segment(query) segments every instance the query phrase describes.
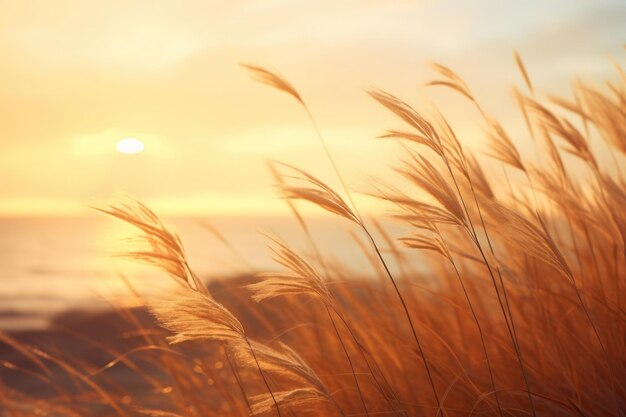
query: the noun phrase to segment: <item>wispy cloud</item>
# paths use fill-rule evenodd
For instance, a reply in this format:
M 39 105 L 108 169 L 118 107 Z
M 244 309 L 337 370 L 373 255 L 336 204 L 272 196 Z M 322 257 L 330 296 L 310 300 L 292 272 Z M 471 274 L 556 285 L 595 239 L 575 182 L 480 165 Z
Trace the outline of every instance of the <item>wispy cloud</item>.
M 357 161 L 367 161 L 370 168 L 384 170 L 394 151 L 373 139 L 390 119 L 365 97 L 363 90 L 374 85 L 411 97 L 431 75 L 425 64 L 432 59 L 459 69 L 486 105 L 501 112 L 514 107 L 505 87 L 518 80 L 511 50 L 519 49 L 538 88 L 562 93 L 572 76 L 605 77 L 610 69 L 608 55 L 623 59 L 622 43 L 626 36 L 626 7 L 621 1 L 605 0 L 587 3 L 534 0 L 516 3 L 481 0 L 470 2 L 440 0 L 348 2 L 239 1 L 158 3 L 140 0 L 132 2 L 37 2 L 36 7 L 19 1 L 0 5 L 0 69 L 4 80 L 0 96 L 0 144 L 0 212 L 16 211 L 13 202 L 53 196 L 79 208 L 92 197 L 102 196 L 117 188 L 127 189 L 144 199 L 172 200 L 178 190 L 189 196 L 199 191 L 224 194 L 236 183 L 236 194 L 272 198 L 269 176 L 265 172 L 265 159 L 281 159 L 308 168 L 315 156 L 314 135 L 301 111 L 290 101 L 252 83 L 236 64 L 242 61 L 277 67 L 304 94 L 352 184 L 362 182 Z M 170 158 L 154 158 L 150 148 L 133 162 L 120 163 L 103 138 L 113 132 L 121 137 L 142 135 L 170 151 Z M 454 108 L 461 129 L 473 129 L 463 123 L 463 108 Z M 332 177 L 329 166 L 321 165 L 316 173 Z M 428 91 L 445 105 L 450 97 Z M 271 141 L 267 133 L 282 132 Z

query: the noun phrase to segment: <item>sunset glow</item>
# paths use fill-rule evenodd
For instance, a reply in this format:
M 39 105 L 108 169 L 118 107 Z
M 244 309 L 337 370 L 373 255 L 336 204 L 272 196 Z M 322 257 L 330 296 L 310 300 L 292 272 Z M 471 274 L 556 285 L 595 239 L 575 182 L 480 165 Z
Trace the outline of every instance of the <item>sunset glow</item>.
M 626 417 L 625 315 L 626 271 L 626 0 L 473 0 L 216 0 L 0 1 L 0 417 L 190 417 L 216 415 L 227 417 L 394 417 Z
M 261 210 L 277 213 L 272 177 L 267 171 L 266 160 L 277 160 L 305 168 L 314 165 L 320 177 L 337 186 L 331 165 L 310 161 L 324 161 L 324 152 L 305 113 L 288 97 L 254 83 L 239 63 L 253 63 L 276 69 L 292 83 L 306 101 L 351 188 L 362 189 L 370 176 L 385 177 L 396 150 L 392 143 L 375 139 L 391 119 L 364 94 L 366 88 L 377 87 L 394 93 L 407 92 L 411 105 L 432 100 L 449 114 L 456 130 L 477 149 L 483 148 L 484 129 L 473 121 L 473 108 L 446 90 L 424 87 L 434 76 L 427 63 L 436 61 L 458 70 L 484 105 L 512 129 L 524 127 L 524 121 L 515 114 L 511 86 L 522 82 L 511 54 L 515 48 L 524 59 L 535 87 L 557 94 L 567 94 L 570 74 L 580 74 L 587 80 L 602 80 L 612 74 L 610 60 L 624 54 L 619 39 L 626 39 L 625 13 L 622 1 L 606 0 L 597 2 L 539 1 L 505 4 L 492 0 L 465 3 L 457 1 L 337 2 L 227 2 L 158 2 L 86 2 L 71 0 L 59 7 L 53 2 L 5 2 L 0 8 L 0 69 L 3 79 L 0 101 L 3 122 L 0 126 L 0 216 L 28 216 L 49 211 L 87 214 L 90 199 L 108 197 L 117 189 L 124 189 L 146 202 L 175 201 L 176 213 L 230 211 L 241 213 Z M 115 152 L 116 144 L 129 135 L 149 145 L 139 158 L 126 158 L 121 153 L 136 152 L 137 146 Z M 372 203 L 362 202 L 364 211 Z

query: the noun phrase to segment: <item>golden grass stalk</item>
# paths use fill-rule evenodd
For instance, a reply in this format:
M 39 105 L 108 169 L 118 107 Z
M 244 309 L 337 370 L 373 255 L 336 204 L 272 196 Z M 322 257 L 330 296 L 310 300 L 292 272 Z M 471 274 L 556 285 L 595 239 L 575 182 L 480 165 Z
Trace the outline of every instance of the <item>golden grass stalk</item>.
M 339 195 L 327 185 L 313 176 L 298 168 L 285 164 L 279 164 L 288 169 L 293 174 L 282 175 L 283 178 L 295 180 L 298 184 L 294 185 L 286 183 L 280 184 L 280 188 L 285 199 L 293 199 L 306 200 L 332 213 L 345 218 L 357 224 L 361 224 L 359 218 Z
M 142 260 L 147 259 L 167 272 L 178 282 L 183 282 L 187 284 L 175 292 L 164 295 L 150 303 L 151 310 L 160 325 L 174 333 L 169 339 L 171 343 L 177 343 L 201 339 L 222 342 L 240 358 L 240 362 L 259 371 L 278 415 L 282 416 L 279 405 L 266 377 L 268 370 L 281 376 L 297 377 L 304 381 L 314 385 L 316 390 L 322 392 L 324 386 L 314 373 L 295 352 L 284 345 L 280 346 L 285 353 L 281 353 L 267 346 L 250 340 L 238 319 L 227 309 L 213 299 L 206 288 L 192 271 L 186 259 L 184 249 L 177 235 L 169 231 L 153 212 L 145 206 L 139 203 L 133 206 L 132 202 L 125 202 L 118 205 L 97 208 L 102 212 L 115 216 L 137 227 L 144 232 L 145 239 L 153 248 L 153 252 L 129 251 L 131 258 Z M 282 397 L 283 404 L 288 398 L 299 398 L 290 396 Z M 249 352 L 250 360 L 243 360 Z M 251 401 L 251 408 L 255 410 L 255 404 Z
M 189 265 L 182 241 L 147 207 L 128 198 L 97 209 L 137 227 L 143 235 L 132 242 L 142 244 L 124 256 L 162 268 L 180 287 L 149 302 L 158 327 L 142 323 L 136 310 L 119 310 L 119 314 L 128 325 L 118 336 L 92 342 L 80 333 L 75 339 L 108 356 L 103 361 L 29 343 L 28 336 L 0 334 L 0 351 L 12 355 L 0 360 L 0 414 L 12 417 L 113 415 L 174 417 L 216 414 L 235 417 L 276 413 L 280 416 L 334 415 L 449 416 L 622 416 L 626 407 L 625 325 L 623 309 L 626 271 L 626 184 L 620 171 L 626 148 L 626 77 L 618 66 L 618 76 L 601 89 L 579 82 L 573 85 L 573 98 L 542 98 L 517 55 L 517 63 L 531 98 L 515 90 L 515 99 L 542 158 L 529 163 L 515 146 L 522 133 L 510 134 L 478 104 L 467 84 L 448 67 L 434 65 L 441 79 L 433 84 L 449 86 L 471 100 L 484 122 L 491 155 L 501 162 L 503 178 L 478 161 L 439 110 L 426 117 L 395 96 L 376 89 L 369 95 L 408 124 L 408 128 L 387 131 L 382 137 L 401 139 L 405 156 L 396 169 L 406 186 L 376 184 L 377 195 L 397 211 L 395 216 L 405 228 L 399 241 L 409 250 L 399 249 L 379 224 L 384 246 L 376 243 L 352 203 L 316 177 L 290 165 L 274 165 L 277 184 L 316 252 L 311 260 L 283 241 L 272 239 L 274 257 L 284 271 L 261 274 L 262 280 L 250 285 L 250 279 L 218 282 L 209 290 Z M 294 202 L 305 200 L 350 221 L 365 233 L 372 248 L 350 231 L 382 280 L 346 279 L 358 273 L 323 254 Z M 248 68 L 257 78 L 305 103 L 292 85 L 258 67 Z M 51 385 L 47 393 L 22 392 L 21 386 Z M 388 268 L 393 256 L 403 280 L 399 286 Z M 585 167 L 587 178 L 572 170 L 571 159 Z M 149 388 L 140 391 L 131 376 L 138 376 Z M 614 166 L 607 163 L 597 144 L 605 146 Z M 387 290 L 390 281 L 396 293 Z
M 292 178 L 304 182 L 307 186 L 290 186 L 286 184 L 281 184 L 284 194 L 289 198 L 306 200 L 313 203 L 326 210 L 352 221 L 359 226 L 366 235 L 375 251 L 378 258 L 383 266 L 385 272 L 392 284 L 400 302 L 418 350 L 427 373 L 428 377 L 434 397 L 439 408 L 440 408 L 440 402 L 428 362 L 415 328 L 410 312 L 397 284 L 387 265 L 375 240 L 361 219 L 351 211 L 350 207 L 329 187 L 325 184 L 311 175 L 299 169 L 293 167 L 287 166 L 300 175 Z
M 302 106 L 315 130 L 319 140 L 334 171 L 351 205 L 357 216 L 359 216 L 358 209 L 352 198 L 350 191 L 324 138 L 309 108 L 300 95 L 290 83 L 280 75 L 276 73 L 258 66 L 244 64 L 243 67 L 249 70 L 257 81 L 289 94 L 297 100 Z
M 261 281 L 247 286 L 247 288 L 253 292 L 253 299 L 257 302 L 276 297 L 292 294 L 305 294 L 320 299 L 326 304 L 332 306 L 334 302 L 331 294 L 324 280 L 309 263 L 283 242 L 275 238 L 270 238 L 272 244 L 271 249 L 273 253 L 273 260 L 289 270 L 289 272 L 269 272 L 260 274 Z
M 277 403 L 288 408 L 296 408 L 304 406 L 319 406 L 319 401 L 327 401 L 328 396 L 314 388 L 297 388 L 292 390 L 275 392 L 273 399 L 266 394 L 251 397 L 252 405 L 251 413 L 254 415 L 263 415 L 271 412 L 274 408 L 274 400 L 275 399 Z
M 517 51 L 514 51 L 514 56 L 516 63 L 517 66 L 521 74 L 528 89 L 531 93 L 532 94 L 534 94 L 534 89 L 526 68 L 521 57 Z
M 211 297 L 200 292 L 182 289 L 156 299 L 151 302 L 151 310 L 161 326 L 171 331 L 173 335 L 168 338 L 171 343 L 179 343 L 192 340 L 203 339 L 224 342 L 234 342 L 245 338 L 245 333 L 242 325 L 236 317 L 229 311 Z
M 294 87 L 285 78 L 278 74 L 261 67 L 255 65 L 245 64 L 241 64 L 241 66 L 250 72 L 255 80 L 289 94 L 302 104 L 305 105 L 300 95 Z

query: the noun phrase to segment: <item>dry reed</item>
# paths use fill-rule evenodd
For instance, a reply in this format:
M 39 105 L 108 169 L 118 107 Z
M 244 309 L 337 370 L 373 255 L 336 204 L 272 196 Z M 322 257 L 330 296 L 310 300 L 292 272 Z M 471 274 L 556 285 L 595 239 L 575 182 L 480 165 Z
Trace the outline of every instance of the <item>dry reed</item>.
M 398 184 L 378 186 L 374 195 L 388 203 L 395 219 L 407 227 L 400 250 L 378 222 L 372 230 L 364 221 L 301 94 L 285 78 L 257 66 L 244 66 L 260 81 L 292 96 L 305 108 L 344 188 L 340 194 L 313 175 L 287 164 L 270 165 L 278 187 L 305 234 L 313 254 L 302 254 L 280 239 L 269 237 L 271 250 L 282 271 L 262 273 L 242 281 L 220 282 L 224 292 L 210 290 L 189 264 L 181 240 L 147 207 L 129 198 L 96 209 L 137 227 L 142 233 L 137 248 L 122 255 L 157 266 L 179 284 L 178 289 L 144 302 L 160 327 L 142 325 L 135 311 L 119 311 L 135 336 L 125 352 L 103 348 L 111 357 L 107 364 L 94 367 L 85 360 L 50 353 L 1 333 L 0 342 L 19 356 L 23 363 L 4 361 L 0 379 L 0 411 L 6 416 L 111 415 L 170 417 L 212 415 L 260 415 L 299 416 L 313 415 L 484 416 L 621 416 L 626 414 L 625 312 L 623 306 L 626 269 L 626 186 L 621 169 L 626 155 L 626 77 L 622 69 L 604 90 L 579 82 L 574 85 L 573 100 L 551 96 L 542 102 L 518 53 L 514 56 L 529 96 L 515 89 L 515 99 L 541 160 L 526 159 L 504 127 L 480 105 L 465 80 L 444 65 L 432 64 L 439 78 L 429 85 L 449 87 L 469 100 L 484 123 L 489 154 L 504 174 L 501 181 L 494 180 L 496 171 L 474 156 L 441 113 L 422 114 L 398 97 L 376 89 L 368 94 L 400 119 L 407 127 L 390 129 L 380 136 L 401 141 L 406 156 L 397 166 Z M 349 222 L 354 237 L 374 267 L 379 280 L 345 278 L 355 273 L 325 256 L 295 202 L 306 201 Z M 154 391 L 140 394 L 108 377 L 108 372 L 122 365 L 152 384 Z M 34 378 L 55 388 L 54 394 L 45 397 L 13 388 L 10 378 Z M 589 175 L 575 175 L 569 163 L 575 157 Z M 597 154 L 599 142 L 609 149 L 609 156 Z M 54 384 L 62 374 L 66 385 Z

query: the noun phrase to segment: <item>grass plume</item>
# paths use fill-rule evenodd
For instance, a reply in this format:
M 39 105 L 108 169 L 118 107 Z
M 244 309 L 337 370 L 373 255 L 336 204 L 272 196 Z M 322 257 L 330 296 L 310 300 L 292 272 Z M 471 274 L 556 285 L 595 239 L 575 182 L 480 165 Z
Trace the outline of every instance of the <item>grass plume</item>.
M 311 253 L 301 252 L 282 239 L 267 237 L 278 270 L 263 271 L 239 280 L 207 282 L 193 271 L 181 239 L 145 205 L 128 197 L 95 209 L 134 226 L 141 233 L 122 256 L 157 267 L 178 285 L 176 289 L 143 301 L 155 322 L 146 324 L 138 319 L 139 310 L 118 311 L 126 324 L 123 349 L 106 347 L 114 340 L 97 341 L 107 358 L 104 364 L 52 352 L 0 332 L 0 344 L 14 356 L 0 363 L 0 414 L 13 417 L 114 415 L 131 416 L 193 417 L 202 415 L 355 416 L 592 416 L 620 417 L 626 413 L 625 315 L 624 310 L 626 267 L 626 185 L 622 171 L 626 150 L 626 78 L 621 67 L 603 89 L 575 82 L 571 99 L 542 94 L 517 53 L 513 54 L 527 93 L 515 88 L 513 98 L 527 127 L 524 132 L 509 131 L 477 101 L 468 84 L 447 66 L 432 64 L 438 79 L 429 84 L 450 88 L 468 99 L 483 124 L 490 163 L 476 155 L 439 109 L 425 115 L 407 102 L 382 90 L 368 91 L 369 97 L 399 118 L 404 127 L 387 129 L 380 137 L 399 141 L 403 157 L 394 164 L 395 182 L 376 185 L 372 194 L 387 204 L 395 222 L 404 229 L 396 241 L 378 218 L 371 230 L 358 211 L 325 142 L 300 93 L 281 76 L 257 66 L 244 65 L 254 78 L 293 97 L 305 108 L 344 188 L 339 193 L 317 176 L 289 164 L 271 163 L 270 168 L 278 189 L 306 235 Z M 343 220 L 379 280 L 360 276 L 363 272 L 335 260 L 318 241 L 297 205 L 304 200 Z M 119 367 L 151 385 L 149 391 L 134 393 L 132 383 L 112 378 Z M 22 378 L 53 387 L 47 397 L 21 391 L 16 381 Z M 538 159 L 528 158 L 517 143 L 526 137 L 537 149 Z M 222 234 L 215 232 L 221 242 L 237 253 Z

